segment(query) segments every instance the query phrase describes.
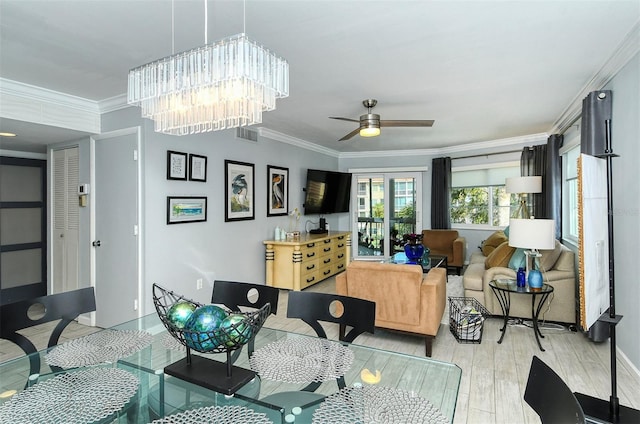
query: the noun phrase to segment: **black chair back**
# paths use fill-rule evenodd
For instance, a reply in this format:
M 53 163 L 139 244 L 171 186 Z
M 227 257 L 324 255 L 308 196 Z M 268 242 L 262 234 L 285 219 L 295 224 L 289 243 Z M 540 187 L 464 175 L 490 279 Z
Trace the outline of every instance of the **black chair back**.
M 534 410 L 539 416 L 543 424 L 564 423 L 585 423 L 585 416 L 580 404 L 573 393 L 562 379 L 548 366 L 541 360 L 537 356 L 533 356 L 524 397 L 524 399 Z
M 219 280 L 215 280 L 212 295 L 212 303 L 217 304 L 222 304 L 234 311 L 240 311 L 240 307 L 248 307 L 258 309 L 262 308 L 265 304 L 269 303 L 271 314 L 276 315 L 279 296 L 279 289 L 274 287 L 259 284 Z M 247 353 L 249 357 L 253 354 L 255 335 L 247 342 Z M 231 356 L 232 363 L 236 363 L 242 349 L 238 349 L 233 352 Z M 253 298 L 256 293 L 257 297 Z
M 288 298 L 287 317 L 301 319 L 313 328 L 319 337 L 328 338 L 320 321 L 336 323 L 340 325 L 339 340 L 347 342 L 353 342 L 357 336 L 365 332 L 374 333 L 375 327 L 375 302 L 357 298 L 325 293 L 291 291 Z M 346 326 L 352 327 L 348 334 L 344 335 Z
M 65 328 L 82 313 L 96 311 L 95 295 L 93 286 L 76 290 L 14 302 L 0 306 L 0 338 L 10 340 L 19 346 L 27 355 L 37 352 L 37 349 L 31 341 L 17 331 L 37 325 L 57 320 L 61 320 L 53 330 L 48 341 L 48 348 L 57 345 L 60 337 Z M 38 355 L 31 355 L 30 360 L 31 374 L 36 374 L 40 372 L 40 359 Z M 42 317 L 34 318 L 29 318 L 29 309 L 34 305 L 43 305 Z
M 274 287 L 259 284 L 219 280 L 215 280 L 214 284 L 211 303 L 218 304 L 223 304 L 233 311 L 239 311 L 241 306 L 259 309 L 267 303 L 271 304 L 271 314 L 276 314 L 277 310 L 279 294 L 279 289 Z M 257 293 L 257 298 L 253 299 L 252 293 Z

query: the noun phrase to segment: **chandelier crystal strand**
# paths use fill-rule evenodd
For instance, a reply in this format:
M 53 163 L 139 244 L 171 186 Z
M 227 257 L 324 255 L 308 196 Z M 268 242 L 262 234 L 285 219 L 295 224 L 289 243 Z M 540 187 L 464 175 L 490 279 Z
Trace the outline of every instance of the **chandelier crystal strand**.
M 167 57 L 133 69 L 129 72 L 128 103 L 142 107 L 142 117 L 151 118 L 155 123 L 155 131 L 173 135 L 182 135 L 213 131 L 262 123 L 262 112 L 275 110 L 277 98 L 289 97 L 289 63 L 241 33 L 194 49 Z

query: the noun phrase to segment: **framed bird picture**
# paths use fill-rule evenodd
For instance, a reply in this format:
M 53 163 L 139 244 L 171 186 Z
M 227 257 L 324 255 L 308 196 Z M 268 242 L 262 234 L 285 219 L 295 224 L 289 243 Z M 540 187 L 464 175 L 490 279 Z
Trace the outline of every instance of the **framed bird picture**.
M 288 214 L 288 186 L 289 180 L 288 175 L 289 169 L 285 168 L 267 165 L 267 216 L 279 216 Z
M 254 164 L 225 160 L 225 221 L 251 220 L 255 219 L 255 187 Z

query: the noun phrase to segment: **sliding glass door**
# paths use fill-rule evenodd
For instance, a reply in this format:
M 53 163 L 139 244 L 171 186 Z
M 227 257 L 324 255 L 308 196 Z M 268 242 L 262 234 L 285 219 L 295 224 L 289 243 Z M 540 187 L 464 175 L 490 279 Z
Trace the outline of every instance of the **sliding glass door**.
M 403 249 L 403 235 L 421 231 L 422 182 L 421 173 L 417 172 L 405 173 L 353 174 L 352 189 L 352 225 L 353 231 L 352 242 L 355 247 L 353 253 L 355 258 L 363 259 L 379 257 L 386 258 Z

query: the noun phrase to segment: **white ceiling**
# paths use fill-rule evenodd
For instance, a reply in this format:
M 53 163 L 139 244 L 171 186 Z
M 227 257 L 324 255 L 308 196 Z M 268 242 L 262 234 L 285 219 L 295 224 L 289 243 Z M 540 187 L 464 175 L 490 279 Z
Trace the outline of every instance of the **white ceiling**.
M 547 132 L 602 68 L 640 19 L 640 0 L 590 1 L 374 1 L 246 0 L 246 33 L 290 62 L 290 96 L 277 102 L 277 110 L 263 114 L 263 128 L 343 152 L 438 148 Z M 129 69 L 172 54 L 171 0 L 0 0 L 0 77 L 98 102 L 125 94 Z M 337 141 L 358 124 L 328 119 L 329 115 L 357 118 L 366 111 L 360 102 L 368 97 L 379 100 L 374 111 L 384 119 L 435 119 L 433 128 L 383 128 L 381 136 L 367 139 L 356 136 L 348 142 Z M 204 44 L 204 0 L 175 0 L 175 53 Z M 243 31 L 243 1 L 208 1 L 208 42 Z M 68 133 L 0 118 L 0 132 L 18 127 L 19 140 L 0 139 L 2 149 L 21 144 L 81 137 L 82 133 Z

